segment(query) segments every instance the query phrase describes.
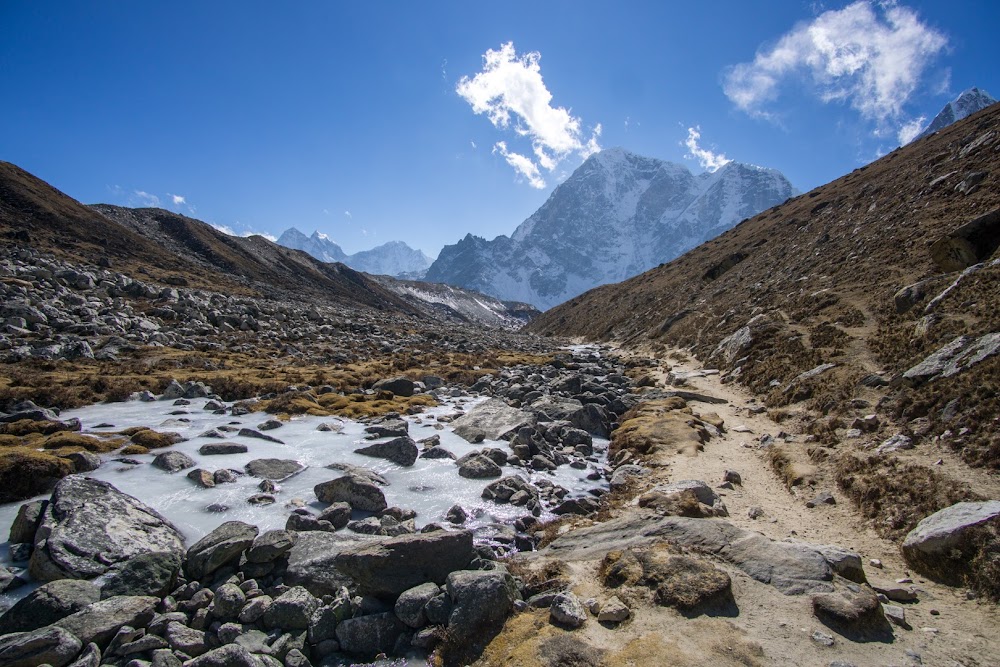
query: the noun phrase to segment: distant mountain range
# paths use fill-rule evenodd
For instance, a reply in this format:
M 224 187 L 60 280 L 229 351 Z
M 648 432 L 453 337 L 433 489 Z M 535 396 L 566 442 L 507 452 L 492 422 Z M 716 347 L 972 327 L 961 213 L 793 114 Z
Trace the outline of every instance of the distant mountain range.
M 283 232 L 277 240 L 278 244 L 288 248 L 301 250 L 324 262 L 341 262 L 356 270 L 375 275 L 386 275 L 399 278 L 418 280 L 422 278 L 433 261 L 420 250 L 413 249 L 402 241 L 392 241 L 368 250 L 349 255 L 345 253 L 341 247 L 326 235 L 316 231 L 309 237 L 294 227 Z
M 509 237 L 501 235 L 491 241 L 469 235 L 454 245 L 446 246 L 427 272 L 426 281 L 452 284 L 483 292 L 501 299 L 528 302 L 544 310 L 602 284 L 621 281 L 674 258 L 752 216 L 793 196 L 796 192 L 787 179 L 776 170 L 733 162 L 712 173 L 695 175 L 683 166 L 613 148 L 591 156 Z
M 931 122 L 914 140 L 928 136 L 948 126 L 996 103 L 996 99 L 987 92 L 974 87 L 964 91 L 954 100 L 948 103 L 944 107 Z

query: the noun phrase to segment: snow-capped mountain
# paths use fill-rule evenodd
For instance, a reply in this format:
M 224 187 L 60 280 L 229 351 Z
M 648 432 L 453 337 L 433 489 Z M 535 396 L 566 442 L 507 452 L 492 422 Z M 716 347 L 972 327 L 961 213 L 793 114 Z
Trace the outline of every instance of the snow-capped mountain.
M 426 281 L 450 284 L 477 290 L 501 299 L 528 302 L 544 310 L 602 284 L 621 281 L 674 258 L 742 221 L 797 194 L 791 184 L 776 170 L 732 162 L 713 173 L 693 174 L 685 166 L 633 154 L 618 147 L 592 155 L 509 237 L 502 235 L 491 241 L 469 235 L 454 245 L 446 246 L 427 272 Z
M 399 277 L 413 278 L 417 276 L 422 277 L 432 263 L 431 259 L 421 251 L 412 248 L 402 241 L 391 241 L 370 250 L 358 252 L 350 256 L 345 262 L 354 269 L 375 275 L 387 275 Z
M 348 255 L 341 249 L 339 245 L 329 239 L 326 235 L 316 231 L 311 236 L 307 236 L 294 227 L 283 232 L 277 240 L 277 244 L 294 249 L 301 250 L 318 259 L 325 262 L 338 262 L 347 263 Z
M 392 241 L 368 250 L 349 255 L 344 252 L 340 246 L 318 231 L 309 236 L 294 228 L 290 228 L 281 234 L 277 241 L 278 244 L 289 248 L 301 250 L 324 262 L 341 262 L 356 270 L 376 275 L 386 275 L 411 279 L 420 279 L 433 261 L 420 250 L 415 250 L 402 241 Z
M 988 92 L 973 87 L 963 92 L 954 100 L 945 105 L 943 109 L 938 113 L 925 130 L 916 136 L 914 140 L 919 139 L 934 133 L 953 123 L 958 121 L 997 102 Z
M 404 300 L 414 304 L 418 308 L 432 311 L 445 320 L 452 320 L 465 323 L 472 322 L 488 327 L 516 330 L 527 324 L 541 313 L 531 304 L 505 301 L 475 291 L 444 284 L 398 279 L 382 275 L 375 275 L 374 280 Z

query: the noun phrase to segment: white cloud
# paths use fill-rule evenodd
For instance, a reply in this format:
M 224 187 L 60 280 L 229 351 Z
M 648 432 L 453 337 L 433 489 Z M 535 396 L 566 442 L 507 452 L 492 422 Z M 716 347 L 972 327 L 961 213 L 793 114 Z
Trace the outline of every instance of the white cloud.
M 261 236 L 272 242 L 276 242 L 278 238 L 271 233 L 248 230 L 237 232 L 233 227 L 216 223 L 210 222 L 208 224 L 217 230 L 229 236 L 246 238 L 247 237 L 256 235 Z M 239 224 L 238 220 L 236 224 Z
M 927 120 L 926 116 L 921 116 L 903 124 L 899 130 L 897 137 L 901 146 L 910 143 L 923 129 Z
M 477 143 L 476 145 L 475 141 L 470 140 L 470 142 L 471 148 L 475 150 L 477 147 Z
M 510 166 L 514 168 L 516 172 L 525 177 L 530 185 L 537 189 L 544 189 L 546 184 L 540 173 L 538 166 L 527 157 L 523 155 L 509 151 L 505 142 L 501 141 L 494 145 L 492 153 L 502 155 Z
M 738 108 L 753 115 L 768 117 L 773 115 L 766 109 L 779 98 L 781 85 L 787 81 L 806 81 L 823 102 L 846 101 L 865 118 L 882 124 L 900 119 L 902 108 L 916 89 L 929 63 L 948 44 L 945 35 L 922 22 L 915 11 L 890 0 L 880 3 L 869 0 L 859 0 L 841 9 L 822 12 L 811 21 L 798 24 L 772 46 L 759 50 L 752 62 L 738 64 L 730 68 L 724 78 L 724 92 Z
M 348 219 L 352 219 L 353 218 L 352 214 L 349 210 L 345 210 L 344 213 L 344 217 L 345 215 Z
M 511 41 L 496 50 L 490 49 L 484 55 L 483 69 L 473 77 L 462 76 L 455 91 L 469 103 L 475 114 L 485 114 L 496 128 L 508 129 L 514 117 L 514 133 L 530 141 L 534 160 L 520 153 L 508 152 L 505 142 L 498 142 L 493 151 L 503 143 L 503 148 L 499 151 L 517 171 L 528 178 L 528 183 L 537 188 L 546 187 L 538 167 L 553 171 L 561 161 L 574 154 L 585 157 L 601 149 L 596 140 L 600 133 L 600 124 L 594 128 L 589 139 L 583 140 L 582 119 L 573 116 L 565 107 L 552 106 L 552 95 L 545 85 L 540 70 L 541 53 L 531 52 L 518 56 Z
M 160 200 L 158 196 L 141 190 L 135 190 L 133 193 L 136 200 L 141 204 L 147 207 L 160 207 Z
M 714 172 L 732 161 L 726 157 L 723 153 L 716 153 L 708 149 L 701 148 L 698 143 L 701 137 L 700 130 L 700 126 L 688 127 L 688 135 L 685 144 L 689 151 L 685 158 L 697 160 L 701 167 L 710 172 Z
M 186 204 L 186 198 L 183 196 L 175 194 L 168 194 L 171 199 L 174 206 L 180 206 Z

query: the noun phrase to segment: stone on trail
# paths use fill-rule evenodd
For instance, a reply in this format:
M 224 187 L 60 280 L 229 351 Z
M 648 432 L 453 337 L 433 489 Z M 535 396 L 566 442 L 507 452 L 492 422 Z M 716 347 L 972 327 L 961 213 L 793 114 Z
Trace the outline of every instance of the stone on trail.
M 977 535 L 988 527 L 1000 526 L 1000 501 L 991 500 L 979 502 L 960 502 L 939 511 L 923 519 L 906 536 L 902 545 L 902 552 L 905 560 L 921 572 L 947 583 L 959 583 L 967 568 L 968 560 L 972 555 Z
M 30 573 L 36 580 L 47 581 L 64 578 L 82 579 L 95 577 L 106 572 L 113 565 L 143 553 L 162 552 L 180 555 L 183 551 L 183 535 L 160 514 L 133 497 L 119 491 L 108 483 L 72 474 L 57 484 L 35 537 L 35 546 L 30 563 Z
M 570 628 L 578 628 L 585 624 L 587 620 L 587 612 L 583 605 L 576 595 L 571 592 L 558 593 L 553 598 L 550 607 L 550 618 L 553 623 Z

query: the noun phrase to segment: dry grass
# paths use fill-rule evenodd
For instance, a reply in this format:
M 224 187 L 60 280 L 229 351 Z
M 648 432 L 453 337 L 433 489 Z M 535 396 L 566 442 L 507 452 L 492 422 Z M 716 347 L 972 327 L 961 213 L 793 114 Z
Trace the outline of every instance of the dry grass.
M 885 536 L 898 541 L 923 518 L 957 502 L 981 499 L 965 484 L 948 480 L 930 468 L 912 463 L 904 463 L 895 457 L 880 455 L 861 457 L 844 454 L 834 460 L 837 485 L 849 496 L 865 517 L 871 519 L 876 529 Z
M 74 450 L 82 450 L 94 453 L 108 453 L 122 447 L 125 443 L 124 438 L 100 438 L 93 436 L 76 433 L 57 433 L 47 438 L 41 445 L 45 450 L 61 450 L 65 451 Z
M 0 502 L 9 502 L 21 500 L 45 492 L 59 479 L 73 472 L 74 468 L 71 462 L 48 453 L 42 452 L 26 447 L 9 447 L 0 452 Z
M 147 450 L 168 447 L 184 440 L 179 434 L 173 432 L 158 432 L 148 428 L 140 428 L 129 433 L 131 444 L 147 449 Z M 125 434 L 125 430 L 121 433 Z
M 818 472 L 816 466 L 801 460 L 801 454 L 793 449 L 791 445 L 774 444 L 766 450 L 767 458 L 771 466 L 789 489 L 796 486 L 815 486 Z

